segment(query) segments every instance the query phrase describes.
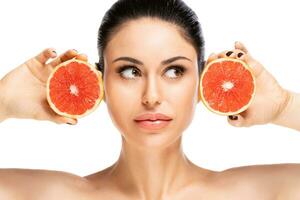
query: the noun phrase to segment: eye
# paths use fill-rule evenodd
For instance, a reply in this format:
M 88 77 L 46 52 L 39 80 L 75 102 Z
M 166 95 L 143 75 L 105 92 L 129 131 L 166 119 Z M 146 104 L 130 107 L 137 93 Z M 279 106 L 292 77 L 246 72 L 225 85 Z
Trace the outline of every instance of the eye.
M 173 65 L 175 66 L 171 66 L 167 68 L 166 73 L 171 79 L 175 79 L 178 78 L 178 77 L 183 75 L 186 70 L 183 66 L 177 65 Z M 179 74 L 179 76 L 176 75 Z
M 117 74 L 118 72 L 122 78 L 129 79 L 133 79 L 137 76 L 141 76 L 140 70 L 136 67 L 132 65 L 123 65 L 117 70 Z M 184 74 L 186 70 L 186 68 L 180 65 L 174 65 L 169 67 L 165 70 L 168 77 L 172 79 L 175 79 Z
M 140 75 L 140 73 L 139 69 L 134 66 L 128 65 L 123 65 L 125 66 L 121 66 L 118 70 L 117 72 L 119 73 L 121 77 L 128 79 L 132 79 L 137 75 L 141 76 Z

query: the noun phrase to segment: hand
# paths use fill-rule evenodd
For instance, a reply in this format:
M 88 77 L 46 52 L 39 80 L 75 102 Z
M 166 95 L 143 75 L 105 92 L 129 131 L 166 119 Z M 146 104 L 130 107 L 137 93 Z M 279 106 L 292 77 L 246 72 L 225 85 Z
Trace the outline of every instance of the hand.
M 26 118 L 40 120 L 48 120 L 59 124 L 64 123 L 73 124 L 77 124 L 77 119 L 68 118 L 58 115 L 52 110 L 47 101 L 46 92 L 46 83 L 49 76 L 54 68 L 61 63 L 70 59 L 76 58 L 87 62 L 87 56 L 83 54 L 78 54 L 76 50 L 69 50 L 63 54 L 57 57 L 56 52 L 51 47 L 43 51 L 36 56 L 28 60 L 4 76 L 1 82 L 1 101 L 4 108 L 5 118 Z M 48 62 L 50 58 L 54 58 L 52 61 Z
M 211 54 L 206 62 L 208 63 L 218 58 L 223 58 L 227 57 L 234 58 L 242 60 L 248 64 L 253 70 L 255 78 L 256 86 L 256 92 L 253 100 L 251 104 L 248 109 L 239 114 L 235 116 L 229 116 L 228 119 L 229 124 L 239 127 L 248 127 L 253 125 L 270 123 L 275 121 L 285 108 L 290 98 L 290 94 L 280 86 L 273 76 L 264 68 L 264 66 L 254 59 L 249 53 L 245 46 L 240 42 L 236 42 L 234 50 L 226 51 L 222 52 L 218 54 Z

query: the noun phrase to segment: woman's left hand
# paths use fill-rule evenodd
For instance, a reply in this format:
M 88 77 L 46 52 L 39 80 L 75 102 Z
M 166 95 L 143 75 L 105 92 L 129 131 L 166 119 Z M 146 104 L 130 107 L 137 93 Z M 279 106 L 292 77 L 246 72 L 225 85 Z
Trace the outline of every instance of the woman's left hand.
M 228 117 L 228 121 L 231 125 L 239 127 L 248 127 L 253 125 L 270 123 L 275 121 L 285 108 L 289 100 L 290 96 L 289 92 L 281 87 L 274 77 L 265 69 L 263 65 L 254 59 L 249 53 L 245 46 L 240 42 L 236 42 L 234 50 L 224 51 L 218 54 L 211 54 L 206 62 L 208 63 L 218 58 L 222 58 L 227 57 L 234 58 L 242 60 L 248 64 L 253 70 L 255 78 L 256 86 L 256 90 L 254 98 L 251 104 L 248 109 L 237 115 Z

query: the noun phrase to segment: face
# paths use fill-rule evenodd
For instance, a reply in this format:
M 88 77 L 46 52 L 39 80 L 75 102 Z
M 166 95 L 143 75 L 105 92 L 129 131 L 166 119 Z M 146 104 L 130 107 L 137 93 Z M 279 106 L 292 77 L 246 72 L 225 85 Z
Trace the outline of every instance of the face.
M 142 18 L 143 19 L 133 20 L 127 23 L 113 35 L 106 48 L 103 54 L 104 58 L 105 69 L 103 77 L 104 81 L 105 99 L 109 113 L 114 124 L 118 128 L 126 142 L 141 148 L 155 147 L 156 148 L 164 148 L 179 139 L 192 120 L 197 101 L 198 93 L 198 83 L 199 81 L 197 65 L 197 55 L 196 51 L 190 43 L 185 40 L 176 26 L 158 19 Z M 144 113 L 161 113 L 171 118 L 168 122 L 162 121 L 138 123 L 135 119 Z M 161 124 L 167 124 L 162 128 L 157 127 L 147 128 L 141 124 Z

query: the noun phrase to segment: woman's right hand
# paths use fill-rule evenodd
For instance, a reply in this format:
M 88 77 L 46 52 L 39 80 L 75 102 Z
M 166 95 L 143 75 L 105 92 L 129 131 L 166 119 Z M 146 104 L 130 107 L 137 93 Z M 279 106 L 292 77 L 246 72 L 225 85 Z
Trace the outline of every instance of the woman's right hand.
M 252 57 L 246 47 L 240 42 L 236 42 L 234 48 L 228 51 L 224 51 L 218 54 L 213 54 L 209 57 L 208 62 L 210 62 L 218 58 L 232 58 L 241 60 L 248 64 L 252 69 L 253 73 L 255 77 L 256 86 L 256 90 L 255 95 L 251 104 L 246 110 L 234 116 L 228 118 L 228 122 L 232 125 L 238 127 L 247 127 L 260 124 L 274 123 L 280 116 L 284 112 L 291 97 L 291 93 L 287 90 L 281 87 L 281 86 L 275 78 L 262 64 Z
M 87 56 L 83 54 L 78 54 L 76 50 L 69 50 L 57 57 L 56 52 L 51 47 L 43 51 L 36 56 L 28 60 L 4 76 L 0 83 L 0 89 L 1 115 L 3 119 L 12 118 L 22 118 L 51 121 L 59 124 L 64 123 L 73 124 L 77 124 L 77 119 L 68 118 L 58 115 L 52 110 L 47 101 L 46 92 L 46 86 L 47 80 L 52 71 L 58 64 L 74 58 L 87 61 Z M 54 58 L 52 61 L 48 62 L 50 58 Z

